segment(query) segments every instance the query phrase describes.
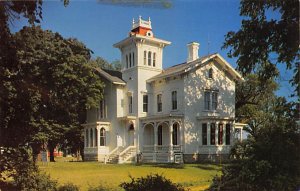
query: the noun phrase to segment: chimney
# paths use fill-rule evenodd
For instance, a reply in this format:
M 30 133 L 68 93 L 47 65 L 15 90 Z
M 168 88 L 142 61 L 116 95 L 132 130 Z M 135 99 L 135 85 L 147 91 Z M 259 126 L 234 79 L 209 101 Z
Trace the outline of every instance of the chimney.
M 191 62 L 199 58 L 198 53 L 199 47 L 199 43 L 196 42 L 192 42 L 187 44 L 188 50 L 188 55 L 187 62 Z

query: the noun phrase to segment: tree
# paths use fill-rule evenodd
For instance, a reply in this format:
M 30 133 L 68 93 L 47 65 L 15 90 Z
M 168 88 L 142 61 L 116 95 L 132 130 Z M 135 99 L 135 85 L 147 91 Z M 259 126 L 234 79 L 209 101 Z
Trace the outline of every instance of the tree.
M 258 73 L 262 81 L 278 76 L 277 64 L 285 63 L 287 69 L 293 69 L 295 74 L 291 83 L 296 87 L 296 91 L 299 92 L 299 40 L 299 2 L 296 0 L 269 0 L 265 1 L 253 0 L 242 0 L 240 4 L 240 15 L 244 17 L 242 21 L 242 25 L 240 30 L 236 32 L 228 32 L 226 36 L 223 48 L 230 48 L 228 55 L 230 57 L 237 57 L 238 70 L 242 72 L 244 75 L 253 72 Z M 270 16 L 270 12 L 280 15 L 277 17 Z
M 252 117 L 247 120 L 248 126 L 245 130 L 249 132 L 249 138 L 241 143 L 236 144 L 231 151 L 231 156 L 232 162 L 222 169 L 223 173 L 220 177 L 215 177 L 209 190 L 291 190 L 295 190 L 299 188 L 300 184 L 300 169 L 299 165 L 300 155 L 299 157 L 300 135 L 296 123 L 296 117 L 297 113 L 295 103 L 287 102 L 285 98 L 281 97 L 276 97 L 273 93 L 266 97 L 253 107 L 248 106 L 242 109 L 251 111 Z
M 17 53 L 19 65 L 19 71 L 15 76 L 23 82 L 22 88 L 26 88 L 24 91 L 32 90 L 32 96 L 36 98 L 37 105 L 29 105 L 36 109 L 29 117 L 27 126 L 35 130 L 34 132 L 27 130 L 28 138 L 24 141 L 39 145 L 43 141 L 47 140 L 50 153 L 50 160 L 54 161 L 53 151 L 57 144 L 63 142 L 65 133 L 69 127 L 78 128 L 85 121 L 84 114 L 87 108 L 97 106 L 101 98 L 102 84 L 99 77 L 94 73 L 93 69 L 88 63 L 90 56 L 90 51 L 82 43 L 75 39 L 65 39 L 58 34 L 50 31 L 44 31 L 39 27 L 24 27 L 20 32 L 16 33 Z
M 120 61 L 118 60 L 116 60 L 111 63 L 110 63 L 104 59 L 100 57 L 96 57 L 95 59 L 92 59 L 91 58 L 90 63 L 92 66 L 97 68 L 98 67 L 102 69 L 113 70 L 121 71 L 122 67 Z

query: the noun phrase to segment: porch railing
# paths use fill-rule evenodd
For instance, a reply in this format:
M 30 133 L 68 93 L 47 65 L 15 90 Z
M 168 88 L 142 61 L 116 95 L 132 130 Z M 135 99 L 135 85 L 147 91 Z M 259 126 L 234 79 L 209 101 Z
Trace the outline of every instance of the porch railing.
M 144 145 L 143 148 L 143 152 L 145 153 L 162 152 L 170 152 L 168 151 L 181 152 L 182 150 L 182 146 L 180 145 L 172 145 L 174 146 L 166 145 Z

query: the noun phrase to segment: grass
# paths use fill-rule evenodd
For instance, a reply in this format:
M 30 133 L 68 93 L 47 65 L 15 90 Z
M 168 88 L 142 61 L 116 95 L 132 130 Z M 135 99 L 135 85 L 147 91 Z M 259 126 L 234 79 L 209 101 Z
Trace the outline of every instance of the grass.
M 64 184 L 70 182 L 79 186 L 81 190 L 86 191 L 90 187 L 95 187 L 100 185 L 115 190 L 121 190 L 119 183 L 130 180 L 129 175 L 136 178 L 138 177 L 145 176 L 151 173 L 153 174 L 157 173 L 163 175 L 174 182 L 182 184 L 184 186 L 189 188 L 193 191 L 206 189 L 210 184 L 213 176 L 220 173 L 221 167 L 216 165 L 206 164 L 187 164 L 181 165 L 159 164 L 155 165 L 149 164 L 138 165 L 130 164 L 104 164 L 96 162 L 63 162 L 60 159 L 60 162 L 50 163 L 39 163 L 40 169 L 44 172 L 49 173 L 52 178 L 57 180 L 59 184 Z

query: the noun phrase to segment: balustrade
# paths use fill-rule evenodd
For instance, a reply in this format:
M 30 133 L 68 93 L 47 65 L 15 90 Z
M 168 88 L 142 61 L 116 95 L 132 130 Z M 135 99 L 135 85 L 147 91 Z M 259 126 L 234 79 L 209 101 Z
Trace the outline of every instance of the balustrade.
M 168 151 L 180 152 L 182 151 L 181 146 L 182 145 L 172 145 L 174 146 L 166 145 L 144 145 L 143 148 L 143 152 L 146 153 L 152 153 L 156 151 L 157 152 L 170 152 Z

